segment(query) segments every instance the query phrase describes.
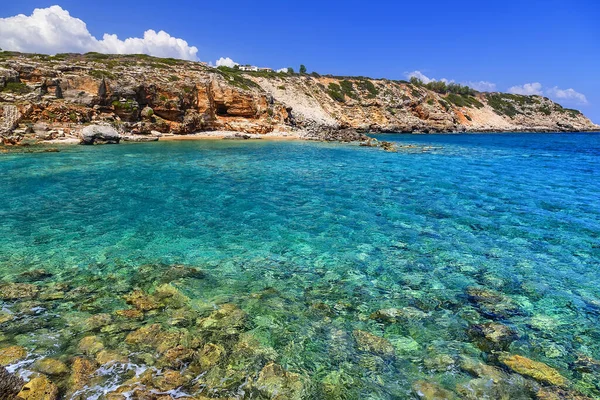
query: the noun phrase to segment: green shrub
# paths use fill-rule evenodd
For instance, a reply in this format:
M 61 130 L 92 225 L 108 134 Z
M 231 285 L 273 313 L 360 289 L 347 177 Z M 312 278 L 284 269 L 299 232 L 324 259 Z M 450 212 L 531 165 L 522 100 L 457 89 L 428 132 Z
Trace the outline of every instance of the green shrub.
M 8 82 L 2 90 L 4 92 L 8 92 L 18 94 L 27 94 L 32 92 L 33 90 L 26 85 L 26 84 L 18 82 Z
M 474 97 L 467 95 L 461 95 L 453 93 L 449 93 L 445 98 L 446 101 L 459 107 L 463 107 L 474 108 L 472 107 L 481 108 L 485 106 L 482 103 Z
M 97 79 L 101 79 L 106 78 L 111 79 L 115 79 L 115 75 L 107 71 L 101 70 L 91 70 L 89 73 L 89 75 Z
M 329 84 L 328 89 L 328 93 L 333 100 L 340 102 L 345 102 L 345 98 L 341 88 L 338 84 L 332 82 L 332 83 Z
M 348 80 L 341 80 L 340 83 L 341 90 L 343 94 L 353 99 L 357 99 L 357 96 L 352 82 Z
M 379 92 L 379 91 L 376 87 L 370 80 L 364 79 L 365 80 L 360 80 L 358 83 L 358 87 L 362 90 L 369 92 L 369 97 L 372 98 L 376 97 Z

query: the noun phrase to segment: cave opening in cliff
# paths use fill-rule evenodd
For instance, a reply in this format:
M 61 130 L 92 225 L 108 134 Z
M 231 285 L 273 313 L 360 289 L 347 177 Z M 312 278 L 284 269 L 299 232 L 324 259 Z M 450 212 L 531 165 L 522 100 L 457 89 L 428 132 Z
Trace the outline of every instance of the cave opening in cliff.
M 226 105 L 221 103 L 217 103 L 216 106 L 216 114 L 220 116 L 224 116 L 228 115 L 228 109 Z

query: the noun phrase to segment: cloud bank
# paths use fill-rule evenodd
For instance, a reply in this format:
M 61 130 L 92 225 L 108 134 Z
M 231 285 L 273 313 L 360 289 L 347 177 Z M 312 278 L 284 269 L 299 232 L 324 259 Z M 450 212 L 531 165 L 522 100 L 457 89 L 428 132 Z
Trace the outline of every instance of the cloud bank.
M 233 68 L 235 66 L 240 64 L 236 62 L 235 61 L 228 57 L 221 57 L 216 61 L 216 65 L 217 67 L 222 66 Z
M 538 81 L 533 83 L 527 83 L 521 86 L 513 86 L 508 89 L 508 93 L 523 95 L 543 95 L 542 86 Z
M 478 91 L 483 92 L 492 92 L 496 90 L 496 84 L 491 82 L 485 81 L 471 81 L 469 82 L 465 82 L 460 84 L 468 86 Z M 416 71 L 405 73 L 405 76 L 409 79 L 413 77 L 420 79 L 423 83 L 427 84 L 436 81 L 440 81 L 448 84 L 451 83 L 455 83 L 455 81 L 444 78 L 438 79 L 429 77 L 424 74 L 420 71 L 416 70 Z
M 188 60 L 198 60 L 196 47 L 189 45 L 185 40 L 173 37 L 166 32 L 162 31 L 147 30 L 141 38 L 130 38 L 122 40 L 113 34 L 105 34 L 101 40 L 94 37 L 88 30 L 85 22 L 80 19 L 72 17 L 69 12 L 56 5 L 46 8 L 35 9 L 29 17 L 23 14 L 6 18 L 0 18 L 0 48 L 13 51 L 52 54 L 70 52 L 82 53 L 89 52 L 96 52 L 114 54 L 145 54 L 161 57 L 169 57 Z
M 525 95 L 535 95 L 546 96 L 558 101 L 565 101 L 581 105 L 587 105 L 588 101 L 585 95 L 576 91 L 572 88 L 566 89 L 561 89 L 556 86 L 546 89 L 543 88 L 542 84 L 538 82 L 528 83 L 521 86 L 513 86 L 508 89 L 509 93 Z

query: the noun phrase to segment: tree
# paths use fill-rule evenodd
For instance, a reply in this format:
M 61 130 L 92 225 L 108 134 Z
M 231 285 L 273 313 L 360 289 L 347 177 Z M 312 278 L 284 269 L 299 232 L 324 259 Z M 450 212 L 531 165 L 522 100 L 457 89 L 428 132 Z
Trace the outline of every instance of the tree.
M 294 69 L 292 67 L 288 67 L 288 74 L 293 75 L 294 73 Z
M 301 64 L 299 70 L 300 74 L 305 74 L 307 73 L 307 69 L 305 65 Z

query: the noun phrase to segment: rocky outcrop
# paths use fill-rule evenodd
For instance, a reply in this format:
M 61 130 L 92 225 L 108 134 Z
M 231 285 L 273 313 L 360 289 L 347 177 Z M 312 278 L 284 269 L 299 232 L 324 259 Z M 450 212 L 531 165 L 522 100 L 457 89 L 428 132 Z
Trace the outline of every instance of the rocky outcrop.
M 201 63 L 137 56 L 58 55 L 54 57 L 49 56 L 0 52 L 0 143 L 11 144 L 79 137 L 86 125 L 109 125 L 129 141 L 146 141 L 141 137 L 155 138 L 163 134 L 184 135 L 205 131 L 232 131 L 250 134 L 284 134 L 312 140 L 352 141 L 365 139 L 361 132 L 446 132 L 477 131 L 579 131 L 600 129 L 577 110 L 566 109 L 544 97 L 471 92 L 467 94 L 437 93 L 415 83 L 358 77 L 354 78 L 243 72 L 234 69 L 212 68 Z M 116 136 L 112 135 L 105 142 L 116 142 Z M 95 144 L 104 141 L 101 137 L 92 139 Z
M 84 128 L 81 133 L 81 143 L 86 145 L 103 144 L 117 144 L 121 141 L 121 137 L 115 129 L 110 126 L 96 125 L 92 125 Z

